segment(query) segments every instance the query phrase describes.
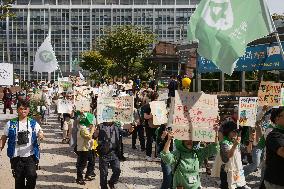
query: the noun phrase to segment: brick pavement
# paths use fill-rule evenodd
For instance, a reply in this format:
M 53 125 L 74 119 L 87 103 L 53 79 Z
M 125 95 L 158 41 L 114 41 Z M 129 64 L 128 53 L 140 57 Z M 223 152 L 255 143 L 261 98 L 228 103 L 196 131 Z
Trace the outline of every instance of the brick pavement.
M 78 188 L 93 189 L 99 188 L 99 180 L 98 163 L 96 160 L 96 179 L 88 183 L 84 186 L 77 185 L 75 182 L 76 172 L 75 164 L 76 160 L 76 156 L 67 144 L 61 144 L 61 134 L 60 125 L 54 113 L 49 119 L 50 125 L 42 125 L 46 137 L 44 141 L 41 145 L 42 150 L 40 162 L 41 170 L 38 171 L 37 188 L 40 189 L 76 189 Z M 160 164 L 156 162 L 148 162 L 144 160 L 145 154 L 137 150 L 131 150 L 131 137 L 124 139 L 125 156 L 127 157 L 127 161 L 121 163 L 121 167 L 122 171 L 119 182 L 116 186 L 119 189 L 150 189 L 159 188 L 162 176 Z M 0 189 L 10 189 L 14 188 L 14 183 L 10 169 L 9 161 L 6 155 L 6 149 L 4 149 L 0 155 Z M 217 188 L 216 180 L 207 176 L 202 168 L 201 178 L 203 187 L 207 189 L 213 189 Z M 2 134 L 3 124 L 7 119 L 16 116 L 4 115 L 0 112 L 0 134 Z M 259 172 L 247 178 L 252 186 L 256 186 L 255 184 L 259 179 Z

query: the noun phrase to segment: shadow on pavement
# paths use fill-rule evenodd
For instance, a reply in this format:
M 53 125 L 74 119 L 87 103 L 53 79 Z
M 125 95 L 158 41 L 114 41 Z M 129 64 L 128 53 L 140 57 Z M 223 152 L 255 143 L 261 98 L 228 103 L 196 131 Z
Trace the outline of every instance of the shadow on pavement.
M 41 167 L 41 171 L 44 171 L 52 173 L 64 173 L 68 172 L 69 173 L 76 173 L 76 169 L 75 165 L 76 166 L 74 162 L 63 162 L 65 163 L 60 163 L 56 165 L 50 166 L 39 166 Z M 73 167 L 73 169 L 71 168 L 68 167 Z
M 37 181 L 51 182 L 51 183 L 55 182 L 66 183 L 74 183 L 75 181 L 75 177 L 66 175 L 52 174 L 51 175 L 47 175 L 43 176 L 44 175 L 38 175 Z

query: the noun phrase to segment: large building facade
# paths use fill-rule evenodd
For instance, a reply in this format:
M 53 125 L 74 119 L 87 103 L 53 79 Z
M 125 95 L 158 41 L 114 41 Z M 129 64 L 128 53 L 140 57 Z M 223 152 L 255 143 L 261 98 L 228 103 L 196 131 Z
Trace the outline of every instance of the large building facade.
M 200 0 L 17 0 L 12 10 L 16 14 L 16 18 L 8 18 L 4 21 L 0 21 L 0 62 L 10 62 L 14 64 L 14 68 L 15 74 L 19 75 L 21 80 L 38 80 L 47 79 L 47 73 L 42 73 L 33 72 L 33 64 L 36 51 L 48 34 L 49 28 L 51 31 L 51 41 L 59 64 L 62 72 L 71 72 L 79 69 L 78 65 L 73 64 L 80 56 L 81 52 L 92 49 L 97 38 L 104 34 L 104 29 L 114 26 L 130 24 L 135 25 L 142 26 L 154 32 L 158 36 L 158 40 L 175 42 L 187 38 L 187 27 L 190 17 L 199 1 Z M 51 79 L 57 79 L 58 71 L 51 74 Z M 167 69 L 177 70 L 177 66 L 173 65 L 173 67 Z

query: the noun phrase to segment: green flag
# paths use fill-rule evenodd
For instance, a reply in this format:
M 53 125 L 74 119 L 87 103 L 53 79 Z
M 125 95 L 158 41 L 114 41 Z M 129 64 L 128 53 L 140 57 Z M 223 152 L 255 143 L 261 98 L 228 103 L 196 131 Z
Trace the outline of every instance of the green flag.
M 221 70 L 226 73 L 231 75 L 234 69 L 236 61 L 245 53 L 246 45 L 250 42 L 267 35 L 273 31 L 272 24 L 267 5 L 261 0 L 201 0 L 195 12 L 192 16 L 189 23 L 188 36 L 189 40 L 199 41 L 198 54 L 210 60 Z

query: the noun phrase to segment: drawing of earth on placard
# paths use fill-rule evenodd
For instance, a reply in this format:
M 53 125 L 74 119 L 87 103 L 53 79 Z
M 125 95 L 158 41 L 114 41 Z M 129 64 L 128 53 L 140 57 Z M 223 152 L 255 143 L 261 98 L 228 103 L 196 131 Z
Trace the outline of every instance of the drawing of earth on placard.
M 110 107 L 105 107 L 102 112 L 102 116 L 103 120 L 108 120 L 113 119 L 113 118 L 115 114 L 114 109 Z
M 156 114 L 156 118 L 158 122 L 162 122 L 162 118 L 163 114 L 162 116 L 162 110 L 158 108 L 157 109 Z
M 245 110 L 241 111 L 240 116 L 239 122 L 241 124 L 239 125 L 246 126 L 247 120 L 248 120 L 247 116 L 247 112 L 248 111 Z

